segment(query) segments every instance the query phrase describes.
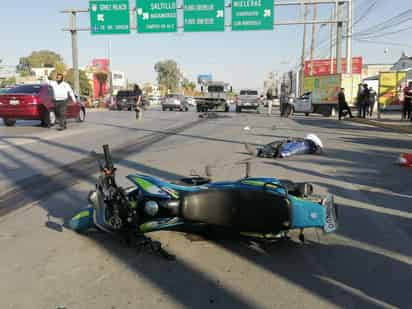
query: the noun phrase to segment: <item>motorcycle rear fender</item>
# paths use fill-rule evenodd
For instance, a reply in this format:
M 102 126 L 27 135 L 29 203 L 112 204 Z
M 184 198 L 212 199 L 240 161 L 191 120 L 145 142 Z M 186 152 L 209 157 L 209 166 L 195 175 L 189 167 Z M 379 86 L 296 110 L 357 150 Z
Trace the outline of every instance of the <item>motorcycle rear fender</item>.
M 322 205 L 318 203 L 314 202 L 310 200 L 298 198 L 290 195 L 289 197 L 292 203 L 293 214 L 292 223 L 291 229 L 308 228 L 319 228 L 323 229 L 326 221 L 326 208 Z

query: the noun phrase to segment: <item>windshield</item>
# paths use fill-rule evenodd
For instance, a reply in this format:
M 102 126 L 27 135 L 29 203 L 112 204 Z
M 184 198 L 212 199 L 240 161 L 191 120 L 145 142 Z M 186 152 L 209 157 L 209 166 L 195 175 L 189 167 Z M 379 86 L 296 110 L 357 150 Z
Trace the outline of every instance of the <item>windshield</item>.
M 165 97 L 170 98 L 180 98 L 183 96 L 179 94 L 169 94 Z
M 127 97 L 134 96 L 134 95 L 133 91 L 119 91 L 117 95 L 117 97 Z
M 4 93 L 11 94 L 37 94 L 39 93 L 41 89 L 41 85 L 24 85 L 9 89 Z
M 216 85 L 214 86 L 209 86 L 208 88 L 208 92 L 224 92 L 224 88 L 225 87 Z
M 254 90 L 241 90 L 240 93 L 240 95 L 258 95 L 258 91 Z

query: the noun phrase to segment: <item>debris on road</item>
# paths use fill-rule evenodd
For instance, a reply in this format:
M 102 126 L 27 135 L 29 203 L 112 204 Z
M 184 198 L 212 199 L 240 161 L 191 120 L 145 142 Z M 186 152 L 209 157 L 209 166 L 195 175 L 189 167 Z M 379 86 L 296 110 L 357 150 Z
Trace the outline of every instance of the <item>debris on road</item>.
M 219 117 L 217 113 L 215 112 L 207 112 L 199 114 L 199 118 L 217 118 Z
M 412 167 L 412 153 L 402 153 L 399 158 L 399 162 L 401 166 L 408 167 Z
M 259 157 L 270 158 L 283 158 L 295 155 L 302 154 L 319 154 L 323 153 L 323 144 L 319 137 L 314 134 L 308 134 L 303 138 L 290 138 L 280 141 L 275 141 L 270 143 L 263 146 L 260 146 L 255 149 L 251 146 L 249 144 L 245 144 L 245 148 L 247 152 L 251 155 Z

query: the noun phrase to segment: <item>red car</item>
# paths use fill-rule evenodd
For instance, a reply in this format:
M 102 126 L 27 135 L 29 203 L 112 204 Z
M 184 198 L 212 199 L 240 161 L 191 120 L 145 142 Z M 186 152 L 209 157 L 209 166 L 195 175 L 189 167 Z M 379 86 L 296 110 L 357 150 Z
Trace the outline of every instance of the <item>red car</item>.
M 53 100 L 53 91 L 52 87 L 46 84 L 29 84 L 25 85 L 22 85 L 12 88 L 0 95 L 0 118 L 3 118 L 4 124 L 7 126 L 13 126 L 16 124 L 16 120 L 40 120 L 43 127 L 51 127 L 56 123 L 56 119 Z M 86 112 L 85 107 L 79 99 L 75 102 L 70 99 L 68 103 L 66 115 L 67 119 L 75 119 L 79 122 L 83 122 L 85 120 Z

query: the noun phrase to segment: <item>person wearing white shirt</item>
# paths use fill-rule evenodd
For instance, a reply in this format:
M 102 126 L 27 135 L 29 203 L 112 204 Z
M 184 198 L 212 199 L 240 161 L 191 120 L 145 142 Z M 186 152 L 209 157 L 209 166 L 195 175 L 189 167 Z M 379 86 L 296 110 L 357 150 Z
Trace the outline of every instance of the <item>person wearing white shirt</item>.
M 66 115 L 66 111 L 69 98 L 75 102 L 76 98 L 72 89 L 70 85 L 66 82 L 64 80 L 63 74 L 58 73 L 56 77 L 56 81 L 50 81 L 47 77 L 46 79 L 47 83 L 53 88 L 56 117 L 59 123 L 59 130 L 63 130 L 67 128 Z

